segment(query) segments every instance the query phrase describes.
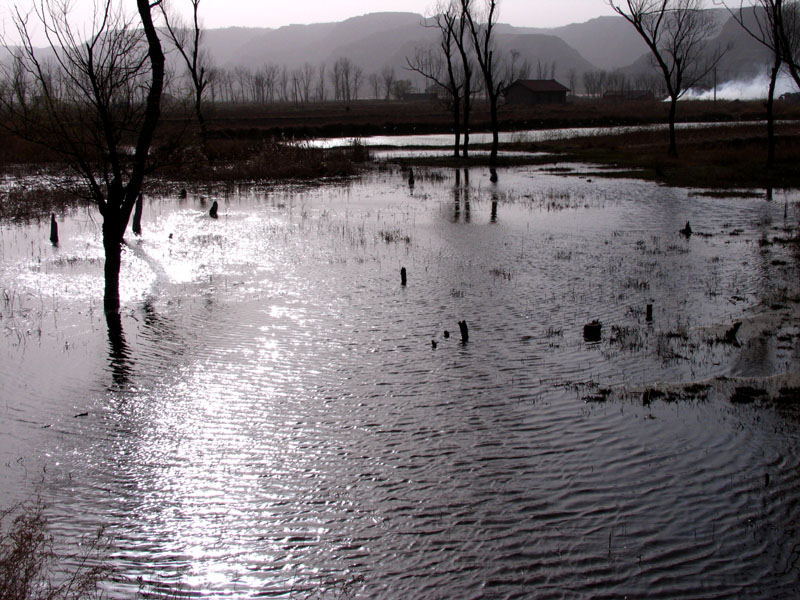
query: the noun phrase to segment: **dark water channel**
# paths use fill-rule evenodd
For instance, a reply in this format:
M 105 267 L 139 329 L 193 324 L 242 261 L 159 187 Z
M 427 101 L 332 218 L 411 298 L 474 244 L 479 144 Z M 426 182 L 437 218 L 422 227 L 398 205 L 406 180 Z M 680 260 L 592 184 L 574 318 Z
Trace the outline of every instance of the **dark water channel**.
M 800 565 L 800 420 L 790 401 L 771 401 L 798 384 L 798 246 L 779 242 L 798 229 L 799 197 L 776 192 L 771 203 L 761 198 L 709 198 L 644 182 L 557 176 L 526 168 L 502 171 L 496 186 L 482 170 L 418 172 L 413 190 L 400 172 L 385 172 L 347 183 L 216 192 L 147 199 L 142 238 L 129 237 L 123 265 L 122 337 L 110 342 L 101 306 L 102 260 L 98 215 L 88 209 L 61 216 L 61 247 L 49 246 L 46 223 L 0 225 L 0 504 L 40 491 L 58 537 L 72 541 L 104 524 L 113 539 L 112 563 L 119 569 L 109 595 L 128 598 L 140 587 L 211 597 L 505 598 L 510 597 L 798 597 Z M 604 323 L 600 343 L 584 342 L 583 325 L 596 318 Z M 766 390 L 755 402 L 731 402 L 737 386 Z M 735 343 L 719 341 L 736 320 L 743 322 Z M 469 323 L 469 343 L 459 342 L 459 319 Z M 212 198 L 221 204 L 217 221 L 206 216 Z M 696 234 L 687 239 L 678 232 L 689 219 Z M 678 391 L 646 398 L 647 389 Z M 400 267 L 407 267 L 408 285 L 400 286 Z

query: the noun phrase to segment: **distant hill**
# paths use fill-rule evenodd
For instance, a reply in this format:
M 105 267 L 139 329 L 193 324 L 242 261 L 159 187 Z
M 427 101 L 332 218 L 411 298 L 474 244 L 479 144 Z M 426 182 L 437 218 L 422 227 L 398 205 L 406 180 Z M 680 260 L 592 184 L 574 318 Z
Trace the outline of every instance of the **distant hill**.
M 305 63 L 332 65 L 338 58 L 346 57 L 362 68 L 364 74 L 377 73 L 386 66 L 394 67 L 398 77 L 413 79 L 420 87 L 424 83 L 406 69 L 406 57 L 412 57 L 416 48 L 437 44 L 438 30 L 421 15 L 413 13 L 385 12 L 368 14 L 341 22 L 306 25 L 291 25 L 275 29 L 240 28 L 210 29 L 206 31 L 205 42 L 207 50 L 216 65 L 227 68 L 242 67 L 253 69 L 268 63 L 295 68 Z M 589 30 L 599 29 L 594 39 L 625 40 L 626 45 L 634 45 L 630 41 L 632 28 L 620 27 L 619 18 L 610 20 L 622 34 L 610 35 L 590 22 L 581 26 L 552 30 L 514 27 L 507 24 L 498 25 L 498 47 L 506 54 L 513 50 L 520 52 L 520 63 L 524 60 L 533 67 L 533 77 L 539 65 L 555 66 L 557 78 L 567 83 L 571 70 L 579 79 L 585 71 L 631 63 L 628 47 L 608 49 L 600 62 L 594 62 L 584 57 L 587 47 L 590 54 L 599 55 L 587 44 L 583 52 L 565 39 L 585 40 L 590 37 Z M 572 36 L 557 35 L 562 29 Z
M 415 48 L 436 45 L 438 32 L 422 15 L 409 12 L 379 12 L 351 18 L 341 22 L 286 26 L 274 29 L 237 27 L 205 30 L 205 48 L 215 66 L 230 69 L 241 67 L 253 70 L 270 63 L 293 70 L 308 62 L 316 67 L 324 63 L 330 68 L 338 58 L 346 57 L 361 68 L 364 79 L 388 66 L 394 68 L 398 78 L 408 78 L 420 88 L 425 83 L 406 69 L 406 57 L 413 56 Z M 581 91 L 583 74 L 588 71 L 620 69 L 631 75 L 652 69 L 647 49 L 631 25 L 621 17 L 607 16 L 552 29 L 521 27 L 500 23 L 497 28 L 499 52 L 507 56 L 512 49 L 519 52 L 519 62 L 526 61 L 532 66 L 531 77 L 538 76 L 539 65 L 546 66 L 549 79 L 551 66 L 555 65 L 555 78 L 568 86 L 571 72 Z M 716 9 L 711 12 L 720 25 L 718 38 L 709 41 L 731 47 L 719 69 L 720 81 L 748 77 L 768 68 L 769 53 L 742 30 L 725 9 Z M 170 59 L 177 68 L 177 56 L 173 53 Z
M 612 70 L 630 64 L 648 50 L 642 39 L 630 24 L 620 17 L 606 16 L 595 18 L 587 22 L 573 24 L 544 31 L 558 37 L 578 52 L 597 69 Z

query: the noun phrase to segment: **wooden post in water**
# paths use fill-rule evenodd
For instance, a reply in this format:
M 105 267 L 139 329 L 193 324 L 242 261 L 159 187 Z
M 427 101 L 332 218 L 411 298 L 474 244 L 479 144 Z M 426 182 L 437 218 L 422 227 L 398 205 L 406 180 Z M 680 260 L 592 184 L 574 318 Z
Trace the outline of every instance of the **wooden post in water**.
M 143 197 L 141 193 L 140 193 L 137 198 L 135 205 L 132 228 L 134 235 L 140 236 L 142 232 L 141 227 L 142 207 L 143 201 Z
M 57 246 L 59 243 L 58 226 L 55 218 L 55 214 L 51 212 L 50 235 L 50 240 L 53 245 Z
M 407 275 L 406 268 L 402 267 L 400 271 L 401 279 L 401 286 L 406 286 L 407 284 Z
M 460 330 L 462 340 L 462 344 L 466 344 L 469 340 L 469 336 L 468 327 L 466 321 L 459 321 L 458 323 Z

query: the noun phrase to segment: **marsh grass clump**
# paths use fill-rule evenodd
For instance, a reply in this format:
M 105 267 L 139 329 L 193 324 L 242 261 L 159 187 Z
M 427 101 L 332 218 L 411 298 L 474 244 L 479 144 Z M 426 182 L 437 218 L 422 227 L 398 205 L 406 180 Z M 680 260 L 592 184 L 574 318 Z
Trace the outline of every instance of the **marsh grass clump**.
M 800 387 L 791 387 L 787 386 L 781 388 L 775 400 L 778 405 L 800 407 Z
M 380 238 L 387 244 L 396 243 L 403 243 L 407 245 L 411 244 L 411 239 L 410 235 L 404 233 L 397 229 L 392 230 L 381 230 L 379 233 Z
M 197 177 L 211 181 L 252 181 L 286 179 L 308 179 L 324 177 L 340 177 L 351 176 L 357 173 L 357 165 L 368 161 L 370 157 L 368 148 L 359 140 L 355 139 L 350 146 L 327 149 L 314 147 L 302 142 L 268 141 L 253 145 L 245 145 L 224 140 L 213 142 L 210 154 L 211 165 L 205 165 L 193 174 Z
M 665 388 L 649 387 L 644 390 L 641 395 L 642 406 L 648 406 L 653 402 L 658 400 L 665 403 L 686 402 L 685 401 L 699 400 L 703 401 L 707 400 L 711 385 L 703 383 L 693 383 L 687 385 Z
M 615 325 L 611 327 L 611 334 L 609 340 L 610 344 L 619 346 L 621 350 L 632 352 L 642 350 L 645 346 L 646 337 L 643 333 L 641 328 L 637 327 L 623 326 L 617 326 Z
M 626 281 L 623 282 L 623 288 L 627 289 L 640 290 L 647 290 L 651 287 L 648 281 L 643 279 L 638 279 L 633 277 L 629 277 Z
M 0 197 L 0 220 L 7 220 L 19 223 L 27 223 L 37 220 L 49 220 L 52 213 L 63 214 L 76 206 L 89 205 L 86 201 L 81 201 L 76 195 L 67 190 L 55 187 L 24 187 L 20 186 L 11 188 L 5 196 Z
M 4 600 L 89 600 L 102 597 L 101 583 L 111 575 L 111 568 L 105 560 L 108 547 L 102 529 L 93 537 L 81 540 L 79 554 L 65 557 L 56 553 L 54 539 L 49 530 L 43 502 L 38 498 L 33 501 L 24 502 L 0 511 L 0 597 Z
M 767 395 L 766 390 L 749 386 L 741 386 L 735 388 L 733 393 L 730 398 L 730 402 L 734 404 L 749 404 L 766 399 Z
M 501 278 L 505 280 L 511 280 L 512 276 L 511 272 L 501 267 L 497 267 L 490 270 L 491 275 L 495 278 Z
M 587 403 L 603 403 L 607 401 L 612 394 L 612 390 L 609 388 L 598 388 L 595 392 L 587 395 L 583 396 L 582 400 Z

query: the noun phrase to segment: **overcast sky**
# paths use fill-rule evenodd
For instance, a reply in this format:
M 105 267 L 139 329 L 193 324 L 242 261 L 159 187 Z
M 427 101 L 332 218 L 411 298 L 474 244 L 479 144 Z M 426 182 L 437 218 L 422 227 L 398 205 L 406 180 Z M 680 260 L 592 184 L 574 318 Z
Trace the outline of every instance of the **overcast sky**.
M 393 11 L 413 12 L 425 15 L 431 14 L 436 0 L 290 0 L 286 1 L 240 0 L 200 0 L 200 12 L 203 25 L 207 28 L 235 26 L 276 28 L 285 25 L 340 21 L 350 17 L 374 12 Z M 585 21 L 597 16 L 613 14 L 605 0 L 500 0 L 500 21 L 517 26 L 550 27 Z M 36 0 L 0 0 L 0 19 L 10 42 L 14 37 L 9 17 L 11 9 L 15 4 L 27 12 Z M 76 21 L 89 19 L 92 13 L 93 0 L 68 0 L 72 6 L 70 14 Z M 191 9 L 189 0 L 169 0 L 175 8 Z M 131 11 L 136 9 L 132 0 L 121 0 Z M 40 43 L 44 41 L 33 26 L 35 42 Z

